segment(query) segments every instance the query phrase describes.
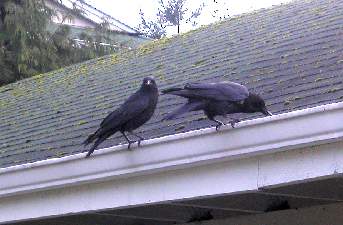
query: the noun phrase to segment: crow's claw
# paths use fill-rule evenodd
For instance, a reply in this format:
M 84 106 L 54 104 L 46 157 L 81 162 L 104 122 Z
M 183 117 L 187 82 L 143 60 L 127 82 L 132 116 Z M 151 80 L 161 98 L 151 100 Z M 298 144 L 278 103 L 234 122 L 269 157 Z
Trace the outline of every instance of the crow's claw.
M 238 119 L 233 119 L 230 121 L 229 122 L 233 129 L 234 127 L 235 129 L 235 124 L 241 121 Z
M 225 123 L 219 122 L 216 126 L 216 131 L 219 131 L 220 127 L 226 124 L 223 124 Z
M 138 142 L 138 146 L 140 146 L 141 142 L 141 141 L 145 140 L 142 138 L 137 141 Z
M 131 144 L 135 143 L 135 141 L 130 141 L 132 140 L 128 141 L 128 150 L 132 150 L 130 149 L 131 145 Z

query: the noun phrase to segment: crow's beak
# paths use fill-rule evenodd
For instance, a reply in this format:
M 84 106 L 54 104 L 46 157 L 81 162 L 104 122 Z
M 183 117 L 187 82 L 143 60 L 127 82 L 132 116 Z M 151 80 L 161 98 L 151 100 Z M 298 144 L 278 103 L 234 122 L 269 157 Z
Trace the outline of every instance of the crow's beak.
M 148 80 L 146 84 L 149 85 L 152 83 L 151 80 Z
M 268 112 L 267 108 L 263 108 L 262 111 L 263 114 L 267 116 L 272 116 L 273 115 L 269 110 Z

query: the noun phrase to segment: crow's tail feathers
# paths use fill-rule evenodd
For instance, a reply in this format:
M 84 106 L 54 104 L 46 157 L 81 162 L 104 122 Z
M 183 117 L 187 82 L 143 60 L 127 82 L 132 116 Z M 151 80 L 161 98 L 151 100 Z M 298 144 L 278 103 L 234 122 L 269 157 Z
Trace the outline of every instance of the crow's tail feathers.
M 85 147 L 86 146 L 93 142 L 98 138 L 103 135 L 103 133 L 102 135 L 103 131 L 101 127 L 100 128 L 93 133 L 94 134 L 89 135 L 87 139 L 82 143 Z
M 94 144 L 90 149 L 87 154 L 85 158 L 87 158 L 93 153 L 95 149 L 100 143 L 96 144 L 98 143 L 94 143 Z
M 86 146 L 91 143 L 97 138 L 96 134 L 98 133 L 96 132 L 93 134 L 89 135 L 87 139 L 82 143 L 85 147 Z
M 174 88 L 176 87 L 167 89 L 161 91 L 162 94 L 175 94 L 172 92 L 176 92 L 184 90 L 181 88 Z
M 204 103 L 200 102 L 189 102 L 177 109 L 170 113 L 162 119 L 162 121 L 166 120 L 170 120 L 176 118 L 178 116 L 188 112 L 200 110 L 204 108 Z
M 91 147 L 86 156 L 87 159 L 94 151 L 98 146 L 99 145 L 111 135 L 105 135 L 103 136 L 98 137 L 98 138 L 95 142 L 93 146 Z
M 101 128 L 94 133 L 95 134 L 90 135 L 84 143 L 87 144 L 88 144 L 94 141 L 95 140 L 94 144 L 93 145 L 88 152 L 86 156 L 86 158 L 88 158 L 100 144 L 104 141 L 109 137 L 117 132 L 117 130 L 111 130 L 106 132 L 106 130 L 102 130 Z

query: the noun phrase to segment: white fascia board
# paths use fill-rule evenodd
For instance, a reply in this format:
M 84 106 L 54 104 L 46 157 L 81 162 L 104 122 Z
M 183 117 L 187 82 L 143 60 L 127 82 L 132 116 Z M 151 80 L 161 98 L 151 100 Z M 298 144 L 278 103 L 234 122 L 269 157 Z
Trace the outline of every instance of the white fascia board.
M 0 198 L 21 193 L 33 192 L 43 189 L 51 189 L 61 186 L 76 185 L 84 183 L 90 183 L 119 178 L 124 178 L 194 166 L 226 161 L 309 146 L 341 140 L 343 136 L 343 123 L 339 122 L 343 116 L 343 103 L 333 103 L 312 108 L 241 122 L 233 129 L 227 126 L 218 132 L 211 128 L 148 140 L 143 142 L 141 147 L 128 150 L 126 145 L 118 146 L 96 151 L 88 160 L 84 158 L 86 152 L 61 158 L 51 159 L 0 169 Z

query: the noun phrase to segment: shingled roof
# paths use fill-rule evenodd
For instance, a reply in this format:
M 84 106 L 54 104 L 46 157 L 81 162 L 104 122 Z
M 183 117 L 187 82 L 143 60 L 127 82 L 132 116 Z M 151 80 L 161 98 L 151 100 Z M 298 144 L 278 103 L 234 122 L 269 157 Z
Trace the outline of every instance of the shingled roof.
M 138 88 L 143 77 L 150 75 L 155 76 L 160 89 L 193 81 L 209 81 L 228 80 L 245 84 L 250 90 L 261 94 L 265 99 L 270 110 L 276 114 L 323 104 L 341 101 L 343 96 L 343 0 L 314 0 L 312 1 L 299 1 L 259 11 L 207 26 L 180 36 L 149 43 L 136 50 L 108 56 L 23 80 L 0 88 L 0 167 L 4 167 L 73 154 L 84 150 L 80 144 L 90 133 L 94 132 L 105 115 L 116 107 Z M 161 96 L 155 116 L 138 131 L 147 138 L 153 138 L 211 126 L 215 125 L 204 118 L 203 113 L 193 113 L 169 122 L 160 122 L 163 115 L 179 106 L 185 101 L 179 97 Z M 100 147 L 112 146 L 125 141 L 121 137 L 115 136 L 103 143 Z M 252 118 L 245 115 L 241 115 L 245 118 Z M 262 116 L 257 113 L 254 117 Z

